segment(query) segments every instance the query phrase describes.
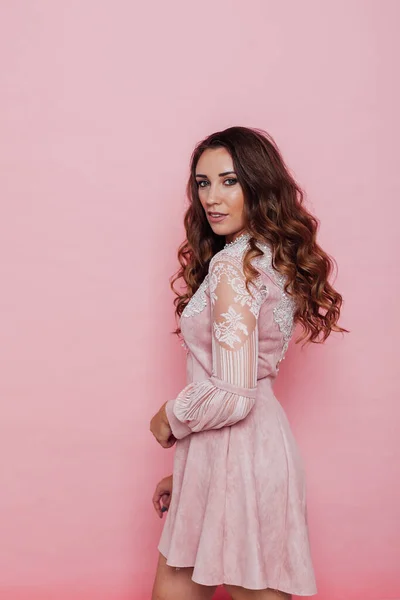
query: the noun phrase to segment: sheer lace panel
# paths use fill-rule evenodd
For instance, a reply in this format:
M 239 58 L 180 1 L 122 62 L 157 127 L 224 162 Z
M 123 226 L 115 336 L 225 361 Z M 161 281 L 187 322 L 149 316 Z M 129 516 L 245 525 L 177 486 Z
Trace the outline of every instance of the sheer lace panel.
M 217 260 L 212 267 L 212 275 L 210 281 L 210 293 L 212 313 L 213 336 L 212 340 L 213 374 L 220 379 L 242 388 L 252 388 L 256 387 L 257 377 L 258 340 L 257 321 L 259 307 L 257 301 L 261 299 L 258 291 L 253 299 L 246 289 L 244 276 L 239 268 L 226 260 Z
M 183 389 L 175 399 L 166 402 L 166 412 L 175 438 L 180 439 L 193 432 L 233 425 L 246 417 L 254 405 L 257 385 L 258 343 L 258 317 L 260 308 L 267 295 L 266 286 L 251 284 L 251 294 L 246 290 L 245 280 L 240 261 L 222 253 L 211 261 L 209 273 L 209 286 L 211 306 L 212 338 L 212 375 L 206 380 L 192 382 Z

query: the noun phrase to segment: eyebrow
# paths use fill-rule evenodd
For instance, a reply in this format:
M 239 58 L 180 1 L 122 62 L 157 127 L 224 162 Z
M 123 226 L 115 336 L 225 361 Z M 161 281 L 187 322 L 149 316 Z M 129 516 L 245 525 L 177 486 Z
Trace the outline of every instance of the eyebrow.
M 220 178 L 221 177 L 228 174 L 235 174 L 235 172 L 233 171 L 225 171 L 227 172 L 219 173 Z M 207 178 L 207 176 L 203 174 L 196 174 L 195 177 L 202 177 Z

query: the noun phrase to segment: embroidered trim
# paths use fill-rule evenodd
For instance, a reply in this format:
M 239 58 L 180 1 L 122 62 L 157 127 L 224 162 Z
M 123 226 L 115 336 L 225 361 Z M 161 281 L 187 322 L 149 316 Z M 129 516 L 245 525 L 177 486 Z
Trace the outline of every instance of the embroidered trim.
M 190 299 L 188 303 L 185 307 L 181 315 L 181 316 L 186 318 L 191 317 L 202 312 L 206 305 L 206 291 L 208 286 L 209 280 L 209 274 L 207 274 L 203 280 L 199 287 Z

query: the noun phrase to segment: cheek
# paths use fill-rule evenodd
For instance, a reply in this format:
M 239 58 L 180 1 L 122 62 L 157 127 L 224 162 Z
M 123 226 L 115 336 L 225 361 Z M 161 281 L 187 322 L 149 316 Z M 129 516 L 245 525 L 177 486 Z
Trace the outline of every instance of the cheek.
M 199 199 L 202 206 L 205 211 L 206 209 L 206 200 L 204 196 L 203 198 L 203 194 L 200 193 L 199 195 Z
M 243 209 L 244 205 L 244 199 L 242 190 L 238 189 L 234 191 L 233 190 L 230 199 L 230 204 L 232 209 L 236 212 L 241 213 Z

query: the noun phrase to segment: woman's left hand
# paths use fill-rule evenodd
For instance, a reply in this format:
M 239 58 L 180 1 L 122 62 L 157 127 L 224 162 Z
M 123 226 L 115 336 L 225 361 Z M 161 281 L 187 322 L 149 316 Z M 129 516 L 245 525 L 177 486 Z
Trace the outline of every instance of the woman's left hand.
M 172 433 L 166 413 L 165 408 L 165 402 L 161 407 L 159 411 L 155 414 L 151 420 L 150 425 L 150 430 L 160 445 L 164 448 L 170 448 L 175 444 L 176 440 Z

